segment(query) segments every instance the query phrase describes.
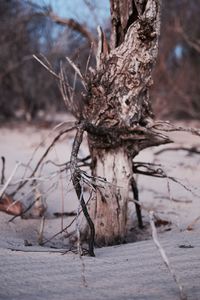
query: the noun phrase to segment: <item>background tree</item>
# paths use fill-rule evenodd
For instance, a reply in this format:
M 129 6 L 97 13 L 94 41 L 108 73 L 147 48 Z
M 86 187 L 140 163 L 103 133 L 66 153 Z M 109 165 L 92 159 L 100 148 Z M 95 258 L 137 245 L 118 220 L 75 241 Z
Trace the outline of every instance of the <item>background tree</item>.
M 198 75 L 200 68 L 200 49 L 199 40 L 200 32 L 198 24 L 198 18 L 200 11 L 200 1 L 184 1 L 175 0 L 173 1 L 163 1 L 161 34 L 159 50 L 158 62 L 155 69 L 154 76 L 155 84 L 152 88 L 152 97 L 154 110 L 159 117 L 173 119 L 177 118 L 182 119 L 199 119 L 200 114 L 199 99 L 199 88 Z
M 57 72 L 60 68 L 60 63 L 65 60 L 65 56 L 68 55 L 75 61 L 79 60 L 86 60 L 90 49 L 90 45 L 85 46 L 84 37 L 76 30 L 71 30 L 70 27 L 64 26 L 54 19 L 57 17 L 51 13 L 51 8 L 47 7 L 41 7 L 30 2 L 26 1 L 5 0 L 0 2 L 0 12 L 1 18 L 0 23 L 1 41 L 0 60 L 1 64 L 0 73 L 0 118 L 5 119 L 16 117 L 16 112 L 28 120 L 35 118 L 39 111 L 43 110 L 43 116 L 56 110 L 63 110 L 64 106 L 63 101 L 58 101 L 61 97 L 58 86 L 54 79 L 38 64 L 34 60 L 32 55 L 42 53 Z M 76 91 L 80 90 L 78 83 Z M 70 73 L 70 68 L 68 68 L 68 76 Z M 69 79 L 73 81 L 72 75 Z M 79 96 L 76 97 L 80 100 Z
M 50 103 L 56 103 L 59 93 L 56 89 L 56 84 L 52 78 L 49 78 L 48 74 L 34 61 L 32 56 L 33 52 L 37 53 L 41 51 L 42 41 L 43 39 L 43 52 L 46 53 L 46 48 L 49 51 L 51 43 L 50 36 L 47 37 L 49 29 L 51 31 L 51 24 L 43 15 L 39 10 L 29 5 L 25 2 L 12 0 L 13 1 L 1 1 L 0 6 L 1 22 L 0 20 L 1 42 L 0 59 L 1 63 L 0 76 L 1 80 L 0 83 L 1 87 L 0 100 L 0 106 L 1 116 L 6 118 L 15 116 L 16 111 L 20 110 L 22 115 L 29 119 L 35 116 L 38 110 L 48 108 L 50 107 Z M 47 92 L 51 86 L 51 93 L 49 97 L 49 105 L 46 100 Z M 47 57 L 50 57 L 49 52 Z
M 0 58 L 1 62 L 0 76 L 1 80 L 0 107 L 0 117 L 4 119 L 15 116 L 17 110 L 22 117 L 29 119 L 37 116 L 39 111 L 43 110 L 43 115 L 52 111 L 65 109 L 62 101 L 58 101 L 60 94 L 55 80 L 32 59 L 32 54 L 43 53 L 51 63 L 55 70 L 59 70 L 61 61 L 65 61 L 66 54 L 84 71 L 92 42 L 94 49 L 96 44 L 96 26 L 103 21 L 100 15 L 99 2 L 80 0 L 80 6 L 88 8 L 88 14 L 80 20 L 74 14 L 74 19 L 67 18 L 67 5 L 66 9 L 66 18 L 62 18 L 55 14 L 51 7 L 41 7 L 30 1 L 3 0 L 0 4 L 0 10 L 1 18 L 0 22 L 1 42 Z M 151 89 L 154 113 L 163 118 L 199 118 L 199 84 L 198 79 L 199 67 L 199 30 L 198 21 L 200 5 L 198 0 L 185 1 L 175 0 L 171 1 L 163 0 L 162 11 L 162 30 L 158 63 L 155 69 L 153 77 L 156 83 Z M 104 20 L 105 34 L 109 36 L 110 29 L 109 20 Z M 81 103 L 81 85 L 77 83 L 79 91 L 76 98 L 77 103 Z M 67 73 L 72 83 L 73 79 L 72 68 L 68 65 Z M 106 19 L 108 13 L 104 13 Z

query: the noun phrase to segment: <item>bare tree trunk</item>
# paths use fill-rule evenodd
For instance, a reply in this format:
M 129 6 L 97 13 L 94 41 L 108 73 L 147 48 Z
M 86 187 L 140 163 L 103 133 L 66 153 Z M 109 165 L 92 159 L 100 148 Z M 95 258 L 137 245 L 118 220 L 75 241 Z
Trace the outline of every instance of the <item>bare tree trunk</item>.
M 95 225 L 97 244 L 106 245 L 124 241 L 126 234 L 127 209 L 130 179 L 133 178 L 132 167 L 132 159 L 141 150 L 147 147 L 161 144 L 167 141 L 153 132 L 149 128 L 153 116 L 149 96 L 149 88 L 152 84 L 151 73 L 157 57 L 158 47 L 158 40 L 160 29 L 160 0 L 139 0 L 135 1 L 127 0 L 111 0 L 111 9 L 112 29 L 110 47 L 110 53 L 103 33 L 99 30 L 99 45 L 97 55 L 97 70 L 88 79 L 88 92 L 86 96 L 87 105 L 82 116 L 91 123 L 96 129 L 95 133 L 89 131 L 89 142 L 93 165 L 92 171 L 94 176 L 106 178 L 107 184 L 97 189 L 97 198 L 90 203 L 89 211 Z
M 111 149 L 108 151 L 103 150 L 101 151 L 94 151 L 97 153 L 93 153 L 94 160 L 96 161 L 93 173 L 94 176 L 100 176 L 108 181 L 105 183 L 103 188 L 98 187 L 96 197 L 90 205 L 90 214 L 94 222 L 96 233 L 95 240 L 98 245 L 109 245 L 123 242 L 125 240 L 126 232 L 127 209 L 129 194 L 129 181 L 132 175 L 132 165 L 128 156 L 122 147 L 115 149 Z M 96 181 L 101 187 L 101 182 Z

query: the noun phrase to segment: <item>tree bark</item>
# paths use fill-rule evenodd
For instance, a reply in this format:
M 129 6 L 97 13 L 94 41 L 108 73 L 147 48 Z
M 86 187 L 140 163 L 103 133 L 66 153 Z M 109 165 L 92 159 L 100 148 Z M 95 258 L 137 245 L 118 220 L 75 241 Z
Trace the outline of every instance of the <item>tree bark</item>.
M 127 210 L 129 195 L 129 182 L 132 175 L 132 171 L 130 159 L 122 146 L 121 148 L 106 150 L 94 150 L 92 154 L 95 165 L 93 171 L 93 175 L 97 178 L 97 176 L 105 179 L 106 181 L 102 187 L 102 182 L 97 179 L 96 183 L 100 186 L 97 189 L 96 197 L 90 204 L 90 214 L 92 219 L 93 219 L 96 232 L 95 240 L 98 245 L 110 245 L 125 242 L 126 233 Z
M 111 0 L 111 22 L 112 26 L 110 47 L 104 47 L 106 37 L 100 31 L 96 72 L 87 77 L 87 85 L 88 91 L 85 97 L 86 106 L 83 112 L 83 118 L 89 121 L 96 129 L 95 133 L 89 130 L 88 138 L 92 160 L 92 172 L 94 176 L 107 178 L 103 188 L 98 186 L 102 184 L 97 177 L 97 197 L 90 204 L 89 211 L 94 223 L 96 232 L 96 243 L 102 245 L 108 245 L 124 241 L 126 236 L 126 223 L 130 181 L 133 177 L 132 168 L 132 160 L 139 151 L 147 147 L 161 144 L 166 142 L 164 138 L 157 135 L 149 129 L 153 116 L 149 94 L 149 89 L 152 84 L 151 72 L 157 58 L 158 48 L 158 40 L 160 29 L 160 0 L 139 0 L 135 1 L 127 0 Z

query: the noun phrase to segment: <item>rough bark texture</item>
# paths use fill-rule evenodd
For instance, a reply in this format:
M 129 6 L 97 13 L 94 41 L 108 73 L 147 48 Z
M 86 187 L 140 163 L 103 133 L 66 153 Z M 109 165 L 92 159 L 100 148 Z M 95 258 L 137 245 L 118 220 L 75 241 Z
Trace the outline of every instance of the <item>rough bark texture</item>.
M 138 123 L 142 125 L 146 125 L 146 119 L 152 116 L 151 106 L 149 99 L 149 87 L 152 85 L 151 72 L 157 56 L 158 49 L 159 21 L 160 16 L 159 9 L 160 6 L 156 0 L 151 0 L 147 1 L 143 14 L 139 14 L 135 6 L 132 5 L 131 14 L 135 14 L 131 22 L 127 15 L 127 25 L 118 26 L 117 20 L 121 17 L 121 12 L 116 9 L 122 6 L 118 3 L 123 2 L 125 6 L 134 1 L 120 1 L 112 0 L 112 5 L 115 10 L 111 11 L 112 21 L 111 52 L 106 56 L 101 52 L 101 60 L 98 71 L 92 78 L 89 87 L 89 93 L 87 94 L 88 108 L 84 112 L 87 118 L 94 124 L 99 126 L 103 125 L 109 127 L 117 126 L 119 127 L 124 126 L 129 127 Z M 122 17 L 121 21 L 123 25 L 125 21 Z M 124 36 L 120 31 L 127 32 Z
M 102 177 L 106 179 L 107 183 L 105 183 L 103 188 L 99 187 L 97 191 L 96 198 L 90 204 L 90 214 L 93 220 L 96 231 L 96 243 L 99 245 L 109 245 L 124 242 L 126 234 L 127 208 L 129 193 L 129 181 L 132 175 L 132 170 L 130 161 L 123 148 L 118 148 L 107 151 L 105 150 L 100 151 L 96 149 L 93 153 L 93 157 L 95 157 L 96 163 L 93 173 L 93 175 Z
M 111 0 L 111 21 L 112 27 L 110 47 L 105 47 L 106 41 L 103 33 L 99 29 L 99 46 L 97 56 L 97 70 L 87 78 L 87 87 L 88 91 L 85 98 L 87 104 L 83 112 L 84 119 L 88 120 L 97 130 L 97 135 L 89 131 L 89 142 L 93 164 L 93 175 L 105 177 L 110 184 L 106 184 L 104 189 L 98 188 L 96 201 L 90 203 L 90 212 L 95 225 L 97 244 L 111 244 L 115 242 L 121 242 L 125 239 L 126 231 L 127 207 L 130 180 L 133 176 L 131 160 L 141 149 L 163 143 L 163 137 L 159 136 L 148 128 L 153 116 L 149 96 L 149 88 L 152 84 L 151 73 L 157 57 L 158 47 L 158 40 L 160 29 L 160 0 L 139 0 L 135 1 L 127 0 Z

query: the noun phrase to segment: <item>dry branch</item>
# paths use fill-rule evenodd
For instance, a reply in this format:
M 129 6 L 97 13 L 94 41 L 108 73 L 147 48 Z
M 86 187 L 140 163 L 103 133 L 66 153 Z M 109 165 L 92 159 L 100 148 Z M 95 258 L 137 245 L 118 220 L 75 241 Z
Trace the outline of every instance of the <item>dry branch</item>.
M 48 15 L 54 22 L 61 25 L 68 26 L 72 29 L 78 32 L 87 39 L 90 43 L 91 44 L 92 42 L 95 46 L 96 45 L 96 41 L 94 37 L 90 31 L 83 25 L 73 19 L 62 18 L 51 12 Z
M 175 29 L 177 32 L 177 33 L 181 34 L 181 35 L 187 44 L 194 49 L 199 53 L 200 53 L 200 42 L 197 40 L 195 40 L 195 41 L 191 39 L 191 38 L 186 32 L 181 24 L 180 20 L 176 19 L 176 24 Z
M 149 176 L 160 178 L 166 178 L 167 180 L 168 190 L 169 188 L 169 180 L 170 180 L 179 185 L 187 191 L 194 195 L 199 197 L 192 189 L 184 184 L 179 180 L 176 178 L 172 176 L 168 176 L 166 172 L 164 170 L 162 165 L 160 164 L 149 163 L 141 162 L 134 162 L 133 165 L 133 171 L 135 174 L 139 174 Z M 139 168 L 143 168 L 147 170 L 142 170 Z M 153 168 L 153 166 L 157 167 L 159 168 Z
M 33 58 L 35 58 L 45 69 L 49 71 L 49 73 L 51 73 L 55 78 L 60 79 L 59 75 L 56 74 L 52 69 L 52 68 L 43 62 L 42 63 L 42 59 L 41 61 L 35 54 L 33 54 Z
M 65 227 L 58 232 L 54 234 L 51 238 L 47 239 L 43 242 L 41 244 L 42 246 L 51 241 L 56 237 L 64 232 L 68 231 L 66 230 L 69 229 L 76 220 L 77 216 L 77 213 L 76 215 L 70 223 Z M 87 199 L 86 205 L 88 204 L 91 199 L 91 194 L 88 200 Z M 82 212 L 82 209 L 80 210 L 79 211 L 79 216 Z M 70 234 L 68 234 L 68 237 L 73 234 L 73 232 Z
M 197 136 L 200 136 L 200 129 L 198 128 L 187 127 L 187 128 L 181 126 L 177 126 L 173 124 L 168 121 L 155 121 L 154 123 L 150 125 L 150 128 L 154 129 L 159 132 L 187 132 Z
M 189 153 L 187 154 L 200 154 L 200 152 L 196 146 L 193 146 L 189 148 L 190 147 L 184 147 L 179 146 L 175 147 L 169 147 L 159 150 L 153 153 L 156 155 L 159 155 L 165 152 L 172 151 L 185 151 Z
M 152 211 L 149 212 L 150 223 L 152 230 L 152 234 L 153 240 L 160 253 L 161 256 L 164 262 L 172 276 L 179 289 L 180 296 L 180 300 L 187 300 L 187 295 L 186 297 L 185 293 L 183 289 L 183 286 L 181 285 L 179 277 L 177 275 L 171 265 L 164 249 L 160 243 L 158 237 L 157 232 L 154 221 L 154 212 Z
M 30 179 L 31 180 L 34 176 L 41 164 L 44 159 L 48 154 L 51 149 L 60 138 L 62 136 L 68 132 L 73 130 L 77 127 L 74 125 L 73 127 L 66 129 L 60 132 L 54 139 L 44 153 L 36 165 L 30 176 L 18 186 L 16 190 L 12 193 L 12 196 L 14 196 L 21 188 L 25 186 L 25 184 L 29 181 L 28 179 Z
M 144 228 L 141 212 L 141 208 L 138 202 L 139 202 L 139 193 L 136 182 L 132 176 L 131 181 L 131 186 L 135 202 L 136 214 L 137 214 L 138 224 L 139 228 Z
M 1 178 L 1 182 L 0 180 L 1 184 L 2 185 L 3 185 L 5 180 L 5 157 L 3 156 L 1 157 L 2 163 L 2 167 Z
M 82 142 L 83 134 L 85 129 L 84 127 L 84 123 L 82 123 L 78 126 L 72 149 L 70 163 L 71 161 L 71 167 L 70 165 L 72 180 L 77 196 L 80 201 L 81 207 L 90 229 L 89 248 L 89 252 L 90 256 L 95 256 L 94 251 L 94 246 L 95 230 L 94 225 L 91 219 L 86 206 L 82 191 L 82 188 L 80 183 L 81 177 L 80 171 L 78 168 L 77 163 L 77 159 L 79 151 L 80 146 Z
M 87 91 L 87 86 L 84 78 L 82 74 L 81 73 L 80 69 L 78 68 L 74 62 L 73 63 L 69 57 L 66 57 L 66 59 L 71 66 L 72 66 L 75 71 L 79 76 L 81 80 L 81 82 L 86 91 Z

